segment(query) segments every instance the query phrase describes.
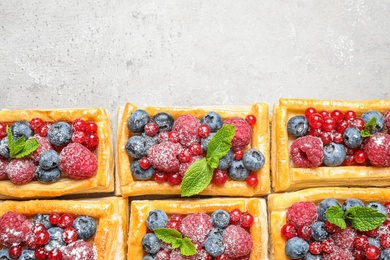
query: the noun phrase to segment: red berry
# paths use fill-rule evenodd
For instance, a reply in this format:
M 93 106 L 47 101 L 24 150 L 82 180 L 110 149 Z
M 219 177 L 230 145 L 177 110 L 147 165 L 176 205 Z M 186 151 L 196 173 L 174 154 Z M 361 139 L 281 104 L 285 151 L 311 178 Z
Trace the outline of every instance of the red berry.
M 343 143 L 344 139 L 342 134 L 339 132 L 335 132 L 333 135 L 333 142 L 339 144 Z
M 242 150 L 235 150 L 234 153 L 234 159 L 237 160 L 241 160 L 243 156 L 243 154 L 244 154 Z
M 193 156 L 194 155 L 201 155 L 203 151 L 201 145 L 198 143 L 194 143 L 196 144 L 192 144 L 189 148 Z
M 60 217 L 60 214 L 58 213 L 54 213 L 56 212 L 52 213 L 49 216 L 49 220 L 52 225 L 57 225 L 59 221 Z
M 48 243 L 50 239 L 50 236 L 46 229 L 45 229 L 43 225 L 42 224 L 42 228 L 38 228 L 34 230 L 34 239 L 36 244 L 39 245 L 44 245 Z
M 257 177 L 253 174 L 249 174 L 246 180 L 247 185 L 251 187 L 253 187 L 257 186 L 257 185 L 259 181 Z
M 230 218 L 230 222 L 231 224 L 235 224 L 239 222 L 241 218 L 242 214 L 241 210 L 237 209 L 233 209 L 233 210 L 229 212 Z
M 178 154 L 178 158 L 181 163 L 183 163 L 190 162 L 192 159 L 192 155 L 191 151 L 187 148 L 183 148 L 185 149 L 182 149 L 180 153 Z
M 155 170 L 154 179 L 157 183 L 163 183 L 167 181 L 168 179 L 168 174 L 165 172 L 160 171 L 156 171 Z
M 76 132 L 73 132 L 72 139 L 71 137 L 72 142 L 78 143 L 82 143 L 81 144 L 85 142 L 86 138 L 86 136 L 85 132 L 78 131 L 74 131 Z
M 365 122 L 364 121 L 362 118 L 355 118 L 352 122 L 351 124 L 360 130 L 363 130 Z
M 330 113 L 329 112 L 325 110 L 322 110 L 318 113 L 323 117 L 321 118 L 330 117 Z
M 297 231 L 298 237 L 302 238 L 303 239 L 308 241 L 311 238 L 312 230 L 310 225 L 302 225 L 304 226 L 300 226 Z
M 36 251 L 35 249 L 35 258 L 38 260 L 45 260 L 47 257 L 47 252 L 42 246 L 40 249 L 39 247 Z
M 166 229 L 167 228 L 175 229 L 180 232 L 180 229 L 181 221 L 177 220 L 174 220 L 170 219 L 166 225 Z
M 13 258 L 17 258 L 21 255 L 22 251 L 22 247 L 19 245 L 15 245 L 10 247 L 8 252 L 10 257 Z
M 183 219 L 183 215 L 179 214 L 173 214 L 170 219 L 172 220 L 176 220 L 181 221 Z
M 62 228 L 71 227 L 74 221 L 74 219 L 72 215 L 67 213 L 65 213 L 61 215 L 58 221 L 58 223 L 57 225 Z
M 365 253 L 366 251 L 366 257 L 370 260 L 374 260 L 379 258 L 380 254 L 380 249 L 377 247 L 372 245 L 368 245 L 370 246 L 367 246 Z
M 386 233 L 388 234 L 384 234 L 380 235 L 379 239 L 381 247 L 385 249 L 386 249 L 390 248 L 390 234 Z
M 231 142 L 233 150 L 246 148 L 245 147 L 250 144 L 252 137 L 252 129 L 248 122 L 243 119 L 244 118 L 236 117 L 231 117 L 224 120 L 223 124 L 225 125 L 229 124 L 235 126 L 235 134 Z
M 334 244 L 332 240 L 330 239 L 326 239 L 321 242 L 322 251 L 329 254 L 333 252 L 334 250 Z
M 201 138 L 205 138 L 209 136 L 211 131 L 209 126 L 206 124 L 201 124 L 198 128 L 198 136 Z
M 159 129 L 157 124 L 152 122 L 148 123 L 147 123 L 144 128 L 145 134 L 152 137 L 156 135 L 157 134 Z
M 331 143 L 333 138 L 331 133 L 329 132 L 322 132 L 320 136 L 319 136 L 321 139 L 323 143 L 323 145 L 327 145 L 327 144 Z
M 333 119 L 334 118 L 336 123 L 340 122 L 344 117 L 344 115 L 342 111 L 337 109 L 336 109 L 332 111 L 330 115 Z
M 85 128 L 85 132 L 90 133 L 96 133 L 98 128 L 97 124 L 96 123 L 92 121 L 87 121 L 89 122 L 86 122 Z
M 241 226 L 245 228 L 249 227 L 253 224 L 254 220 L 254 218 L 252 214 L 248 213 L 244 213 L 244 215 L 243 213 L 240 219 Z
M 359 150 L 355 152 L 354 156 L 354 160 L 358 163 L 360 164 L 366 162 L 367 156 L 367 155 L 363 150 Z
M 180 137 L 178 133 L 174 131 L 170 131 L 172 132 L 168 132 L 168 141 L 172 142 L 173 143 L 178 143 L 180 141 Z
M 343 164 L 347 166 L 352 166 L 356 165 L 356 162 L 353 155 L 346 155 L 346 156 L 344 160 Z
M 306 109 L 305 112 L 305 116 L 308 120 L 311 116 L 311 115 L 317 112 L 315 108 L 311 107 L 310 107 Z
M 168 180 L 167 180 L 170 185 L 173 186 L 178 185 L 180 184 L 182 180 L 182 176 L 178 173 L 173 173 L 175 174 L 169 174 L 168 176 Z
M 228 179 L 227 171 L 225 170 L 223 170 L 215 169 L 213 173 L 212 179 L 212 183 L 216 185 L 223 185 Z
M 314 136 L 317 137 L 321 137 L 321 136 L 323 133 L 321 129 L 322 128 L 315 129 L 317 128 L 309 128 L 308 135 Z
M 322 116 L 318 113 L 313 113 L 315 114 L 312 114 L 308 120 L 310 127 L 315 128 L 320 128 L 323 122 L 323 120 Z
M 350 110 L 348 110 L 347 112 L 346 110 L 344 117 L 346 121 L 347 119 L 347 121 L 351 119 L 355 119 L 356 117 L 356 113 L 354 111 Z
M 282 226 L 281 231 L 282 236 L 287 240 L 289 239 L 297 236 L 297 231 L 293 224 L 286 224 Z
M 295 166 L 303 168 L 310 168 L 319 166 L 322 163 L 324 154 L 323 144 L 320 138 L 308 135 L 307 136 L 296 138 L 292 143 L 290 147 L 290 153 L 292 161 Z
M 85 143 L 88 148 L 92 150 L 97 146 L 99 142 L 99 138 L 97 134 L 95 133 L 89 133 L 91 134 L 87 134 L 85 138 Z
M 7 136 L 6 129 L 6 125 L 4 123 L 0 122 L 0 139 L 5 138 L 3 137 Z
M 366 235 L 372 237 L 377 237 L 379 234 L 378 228 L 371 230 L 365 232 Z
M 288 208 L 286 213 L 286 217 L 287 223 L 293 224 L 296 228 L 306 225 L 311 225 L 317 218 L 318 217 L 317 212 L 317 207 L 313 202 L 307 201 L 301 201 L 295 203 Z
M 47 254 L 47 259 L 50 260 L 61 260 L 62 258 L 62 251 L 61 253 L 60 249 L 56 248 L 52 250 Z
M 324 117 L 323 122 L 321 126 L 321 129 L 326 132 L 330 132 L 336 128 L 336 124 L 335 120 L 331 117 L 327 116 L 329 117 Z
M 30 127 L 33 131 L 37 133 L 38 131 L 44 124 L 43 120 L 40 118 L 35 118 L 31 119 L 30 123 Z
M 311 254 L 316 255 L 320 254 L 322 251 L 322 249 L 321 242 L 314 241 L 309 244 L 309 250 Z
M 64 229 L 63 228 L 62 238 L 65 243 L 69 244 L 77 240 L 78 237 L 76 229 L 75 229 L 72 227 L 68 227 Z
M 150 165 L 151 166 L 150 162 L 146 157 L 142 157 L 140 160 L 139 164 L 141 168 L 145 170 L 149 169 Z
M 339 121 L 336 125 L 336 131 L 342 134 L 343 134 L 345 130 L 349 127 L 349 125 L 348 121 L 344 120 Z
M 388 214 L 389 216 L 390 210 L 390 202 L 388 202 L 383 205 L 386 207 Z
M 245 120 L 247 121 L 250 126 L 251 126 L 255 125 L 256 121 L 256 117 L 253 115 L 247 115 Z
M 332 233 L 341 232 L 342 229 L 336 225 L 328 221 L 325 221 L 325 225 L 324 226 L 325 230 L 329 233 Z
M 80 118 L 75 119 L 72 123 L 72 127 L 73 131 L 77 131 L 84 132 L 85 130 L 86 124 L 84 120 Z
M 46 137 L 47 135 L 47 133 L 52 124 L 53 123 L 47 122 L 46 122 L 39 130 L 38 134 L 43 137 Z

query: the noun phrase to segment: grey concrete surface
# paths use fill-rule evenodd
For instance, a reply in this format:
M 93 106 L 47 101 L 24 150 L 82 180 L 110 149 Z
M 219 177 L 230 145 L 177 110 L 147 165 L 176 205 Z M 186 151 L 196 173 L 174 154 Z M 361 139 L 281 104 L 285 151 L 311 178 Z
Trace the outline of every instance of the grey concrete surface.
M 313 98 L 358 100 L 363 99 L 390 99 L 390 0 L 371 1 L 365 0 L 324 1 L 306 0 L 289 1 L 285 0 L 169 0 L 163 1 L 137 0 L 63 1 L 55 0 L 39 1 L 1 0 L 0 5 L 0 108 L 104 107 L 109 110 L 115 125 L 117 108 L 129 101 L 137 105 L 182 106 L 246 104 L 263 101 L 271 106 L 281 97 Z

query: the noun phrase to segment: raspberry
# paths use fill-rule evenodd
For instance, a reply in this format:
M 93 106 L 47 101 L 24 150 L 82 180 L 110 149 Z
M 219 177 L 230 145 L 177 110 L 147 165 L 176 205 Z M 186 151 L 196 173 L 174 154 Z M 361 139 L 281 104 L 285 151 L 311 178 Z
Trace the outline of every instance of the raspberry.
M 339 248 L 336 247 L 334 251 L 332 253 L 328 254 L 323 254 L 322 260 L 355 260 L 351 251 L 347 249 Z
M 388 133 L 390 133 L 390 109 L 386 111 L 384 115 L 385 121 L 385 125 L 387 129 Z
M 36 167 L 33 161 L 29 159 L 14 159 L 9 162 L 9 163 L 6 168 L 6 172 L 9 179 L 10 179 L 12 183 L 19 185 L 29 183 L 34 178 L 35 170 Z
M 173 143 L 168 141 L 158 144 L 151 147 L 147 154 L 147 156 L 153 167 L 158 170 L 166 172 L 176 172 L 179 170 L 180 162 L 177 157 L 181 151 L 182 147 L 179 143 Z
M 155 256 L 154 260 L 163 260 L 170 259 L 170 251 L 160 250 Z
M 91 260 L 95 259 L 95 256 L 94 251 L 92 247 L 89 243 L 82 240 L 78 240 L 68 245 L 63 249 L 62 254 L 62 260 Z
M 212 224 L 211 217 L 205 213 L 201 212 L 198 213 L 190 214 L 183 218 L 181 223 L 180 230 L 183 235 L 183 236 L 188 237 L 190 238 L 192 242 L 196 242 L 202 245 L 205 241 L 207 237 L 208 234 L 212 228 Z
M 5 245 L 3 246 L 9 247 L 12 245 L 18 245 L 25 242 L 27 234 L 29 233 L 32 227 L 31 221 L 27 219 L 24 215 L 18 213 L 12 212 L 8 212 L 4 214 L 4 215 L 0 217 L 0 244 Z
M 70 178 L 75 179 L 84 179 L 92 177 L 96 173 L 98 164 L 97 158 L 95 156 L 89 149 L 82 145 L 78 143 L 71 143 L 64 147 L 60 153 L 60 160 L 59 167 L 61 171 L 67 174 Z
M 188 147 L 193 144 L 198 143 L 200 142 L 200 138 L 198 134 L 198 129 L 201 125 L 198 119 L 193 116 L 189 115 L 182 115 L 176 119 L 175 123 L 174 123 L 172 131 L 176 132 L 178 135 L 180 139 L 180 144 L 181 144 Z
M 9 161 L 0 157 L 0 180 L 4 179 L 4 177 L 5 179 L 7 175 L 5 169 L 6 171 L 6 168 L 9 163 Z
M 242 227 L 234 225 L 229 225 L 225 230 L 223 237 L 223 242 L 225 246 L 225 249 L 224 254 L 225 254 L 230 257 L 241 257 L 249 254 L 251 251 L 253 243 L 251 235 L 244 229 Z
M 388 134 L 381 133 L 377 133 L 369 137 L 367 142 L 364 146 L 364 151 L 367 155 L 367 157 L 371 164 L 375 166 L 390 166 L 390 135 Z
M 306 168 L 310 168 L 319 166 L 322 162 L 324 155 L 323 144 L 320 138 L 314 137 L 309 135 L 307 136 L 301 137 L 294 140 L 290 148 L 290 152 L 291 158 L 294 164 L 298 167 Z
M 235 127 L 235 134 L 232 140 L 232 149 L 234 150 L 238 149 L 242 149 L 248 145 L 249 145 L 252 137 L 252 129 L 251 127 L 245 119 L 237 117 L 233 117 L 225 120 L 223 124 L 225 125 L 227 124 L 234 125 Z
M 301 201 L 303 202 L 298 202 L 289 207 L 286 214 L 287 223 L 293 224 L 295 228 L 299 229 L 298 228 L 305 225 L 310 225 L 315 221 L 316 221 L 318 216 L 317 213 L 317 209 L 316 205 L 312 202 L 307 202 Z
M 34 138 L 38 141 L 39 145 L 37 149 L 28 156 L 36 162 L 38 162 L 41 154 L 46 151 L 48 150 L 52 150 L 53 148 L 47 137 L 43 137 L 39 135 L 35 134 L 37 135 L 34 135 Z
M 341 231 L 342 232 L 337 232 L 330 235 L 330 238 L 333 239 L 335 245 L 341 248 L 346 249 L 352 249 L 353 247 L 353 242 L 356 237 L 357 237 L 357 233 L 356 230 L 350 227 L 346 227 L 346 228 Z

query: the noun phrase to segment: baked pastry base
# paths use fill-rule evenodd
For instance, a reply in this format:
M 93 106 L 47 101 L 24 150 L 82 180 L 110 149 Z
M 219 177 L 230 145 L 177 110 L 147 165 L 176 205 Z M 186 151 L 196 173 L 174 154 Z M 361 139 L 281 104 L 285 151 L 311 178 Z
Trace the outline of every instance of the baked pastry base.
M 97 253 L 97 260 L 122 260 L 126 259 L 125 253 L 127 247 L 125 239 L 128 232 L 128 202 L 126 198 L 106 197 L 107 198 L 75 200 L 41 200 L 19 201 L 0 201 L 0 216 L 9 211 L 13 211 L 31 217 L 36 214 L 49 214 L 53 212 L 64 213 L 69 213 L 75 215 L 86 215 L 92 217 L 97 221 L 97 230 L 95 236 L 88 240 L 93 246 Z
M 0 121 L 7 124 L 11 124 L 16 121 L 23 120 L 29 121 L 33 118 L 38 117 L 47 122 L 55 122 L 62 121 L 71 122 L 75 119 L 80 118 L 86 121 L 94 121 L 98 126 L 97 133 L 99 137 L 99 143 L 95 154 L 98 159 L 98 169 L 96 174 L 91 178 L 84 180 L 74 180 L 64 176 L 57 182 L 49 184 L 44 184 L 37 181 L 33 181 L 27 184 L 21 185 L 16 185 L 8 180 L 0 180 L 0 199 L 19 198 L 44 198 L 55 197 L 64 195 L 77 194 L 109 192 L 114 192 L 114 160 L 111 122 L 107 110 L 100 108 L 89 108 L 85 109 L 61 109 L 19 110 L 0 110 Z
M 250 231 L 253 241 L 253 247 L 249 260 L 263 260 L 268 259 L 268 233 L 266 204 L 264 199 L 252 198 L 212 198 L 210 199 L 200 199 L 196 200 L 190 199 L 184 200 L 154 200 L 132 201 L 128 241 L 128 259 L 137 260 L 141 260 L 145 253 L 142 248 L 141 242 L 142 238 L 147 232 L 146 219 L 150 210 L 159 209 L 165 211 L 168 215 L 175 214 L 189 214 L 199 212 L 204 212 L 209 214 L 218 209 L 222 209 L 229 211 L 237 208 L 244 212 L 250 212 L 255 218 L 254 224 L 251 226 Z
M 280 99 L 279 104 L 274 106 L 272 124 L 272 148 L 271 153 L 272 163 L 272 187 L 274 192 L 291 191 L 304 188 L 317 187 L 342 186 L 389 186 L 390 182 L 389 173 L 390 167 L 358 166 L 344 166 L 330 167 L 322 166 L 315 168 L 298 168 L 293 166 L 289 153 L 291 143 L 295 138 L 289 136 L 287 129 L 287 123 L 290 118 L 296 115 L 304 115 L 305 110 L 309 107 L 315 107 L 318 111 L 323 110 L 332 111 L 335 109 L 339 109 L 344 112 L 348 110 L 354 110 L 358 116 L 369 110 L 376 110 L 382 113 L 386 112 L 390 107 L 390 100 L 347 101 L 327 100 L 299 99 Z
M 171 114 L 175 119 L 181 115 L 186 114 L 192 115 L 200 119 L 208 112 L 214 111 L 220 114 L 223 119 L 234 116 L 244 118 L 249 114 L 255 115 L 257 119 L 257 123 L 252 128 L 253 133 L 250 148 L 257 148 L 265 155 L 265 165 L 259 170 L 254 173 L 258 177 L 259 183 L 255 188 L 248 187 L 245 181 L 236 181 L 230 180 L 222 186 L 211 184 L 200 194 L 205 195 L 232 196 L 246 196 L 244 197 L 267 195 L 270 191 L 270 136 L 268 106 L 259 102 L 253 105 L 243 106 L 183 108 L 185 107 L 147 107 L 143 108 L 151 115 L 161 112 L 166 112 Z M 125 146 L 128 139 L 134 134 L 129 131 L 127 127 L 127 121 L 133 111 L 139 108 L 128 102 L 125 107 L 119 108 L 118 115 L 118 121 L 116 151 L 116 168 L 115 172 L 116 178 L 116 195 L 128 196 L 151 195 L 165 195 L 180 194 L 180 185 L 172 186 L 167 183 L 159 184 L 153 180 L 139 181 L 133 178 L 130 169 L 130 164 L 133 159 L 126 153 Z

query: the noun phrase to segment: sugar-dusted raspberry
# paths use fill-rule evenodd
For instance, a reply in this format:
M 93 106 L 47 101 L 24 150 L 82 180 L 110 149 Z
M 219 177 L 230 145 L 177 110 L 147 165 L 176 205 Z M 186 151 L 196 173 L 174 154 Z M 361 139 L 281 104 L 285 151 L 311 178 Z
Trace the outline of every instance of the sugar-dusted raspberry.
M 251 235 L 243 228 L 239 226 L 235 225 L 229 225 L 225 230 L 223 237 L 223 242 L 225 246 L 225 249 L 224 254 L 225 254 L 230 257 L 240 257 L 248 255 L 251 251 L 253 243 L 253 241 Z
M 36 133 L 33 137 L 38 141 L 39 145 L 37 149 L 28 156 L 36 162 L 38 162 L 41 154 L 45 151 L 54 149 L 53 148 L 47 137 L 43 137 L 37 134 Z
M 201 212 L 198 213 L 190 214 L 183 218 L 181 223 L 180 230 L 183 236 L 188 237 L 190 238 L 192 242 L 196 242 L 202 245 L 205 241 L 207 237 L 208 234 L 212 228 L 212 224 L 211 217 L 205 213 Z
M 184 114 L 177 118 L 173 126 L 173 131 L 177 133 L 179 137 L 180 141 L 178 142 L 184 146 L 188 147 L 192 145 L 193 144 L 198 143 L 200 142 L 200 138 L 198 134 L 198 129 L 200 125 L 200 121 L 192 115 L 188 115 Z
M 153 167 L 158 170 L 166 172 L 176 172 L 179 170 L 180 162 L 177 157 L 181 150 L 182 150 L 182 146 L 178 143 L 173 143 L 168 141 L 158 144 L 157 144 L 150 148 L 147 154 L 147 156 Z
M 95 259 L 95 255 L 92 245 L 87 242 L 82 240 L 78 240 L 68 245 L 63 249 L 62 254 L 62 260 L 93 260 Z
M 206 260 L 210 259 L 211 260 L 212 258 L 213 257 L 209 256 L 204 248 L 199 248 L 201 249 L 197 249 L 197 251 L 195 255 L 191 256 L 187 256 L 181 255 L 180 251 L 179 249 L 175 249 L 170 252 L 169 258 L 164 258 L 164 260 L 170 259 L 171 260 Z M 157 258 L 156 256 L 156 259 L 163 259 L 161 258 Z
M 154 260 L 163 260 L 170 259 L 170 252 L 172 251 L 168 250 L 170 251 L 166 250 L 160 250 L 155 256 Z
M 387 129 L 388 133 L 390 133 L 390 109 L 386 111 L 384 115 L 385 121 L 385 125 Z
M 36 167 L 34 163 L 31 159 L 24 158 L 22 159 L 14 159 L 10 161 L 6 168 L 6 172 L 8 177 L 11 181 L 13 183 L 19 185 L 29 183 L 34 177 Z
M 98 165 L 97 159 L 93 153 L 87 148 L 81 144 L 77 143 L 70 143 L 60 151 L 60 160 L 59 167 L 61 171 L 67 174 L 70 178 L 75 179 L 86 179 L 92 177 L 96 173 Z
M 377 133 L 369 137 L 367 142 L 364 146 L 364 151 L 367 155 L 367 157 L 371 164 L 375 166 L 390 166 L 390 135 L 388 134 L 381 133 Z
M 5 245 L 3 246 L 9 247 L 14 244 L 17 245 L 21 244 L 26 241 L 27 234 L 31 231 L 32 226 L 32 222 L 25 217 L 24 215 L 10 211 L 6 213 L 0 217 L 0 244 Z
M 330 235 L 330 238 L 333 239 L 335 245 L 341 248 L 348 249 L 352 249 L 353 247 L 353 242 L 354 240 L 357 236 L 357 231 L 354 229 L 350 227 L 346 227 L 345 229 L 341 230 L 341 232 L 337 232 Z
M 5 159 L 0 157 L 0 180 L 4 179 L 4 177 L 5 179 L 7 175 L 5 169 L 6 171 L 6 168 L 9 163 L 9 161 Z
M 317 209 L 316 205 L 312 202 L 306 201 L 300 201 L 302 202 L 297 202 L 290 206 L 287 211 L 286 215 L 287 223 L 293 224 L 296 229 L 297 229 L 302 226 L 306 225 L 310 225 L 315 221 L 316 221 L 318 216 L 317 213 Z
M 232 147 L 234 150 L 237 149 L 242 149 L 248 145 L 250 144 L 252 136 L 252 129 L 251 127 L 245 119 L 237 117 L 227 118 L 223 123 L 224 125 L 228 124 L 236 126 L 235 127 L 235 134 L 232 140 Z
M 310 168 L 319 166 L 322 162 L 324 156 L 323 145 L 321 139 L 313 136 L 309 135 L 295 139 L 291 145 L 290 150 L 291 159 L 295 166 L 305 168 Z
M 337 247 L 336 246 L 334 250 L 332 253 L 326 254 L 326 253 L 322 255 L 322 259 L 325 260 L 354 260 L 354 257 L 351 251 L 350 250 Z

